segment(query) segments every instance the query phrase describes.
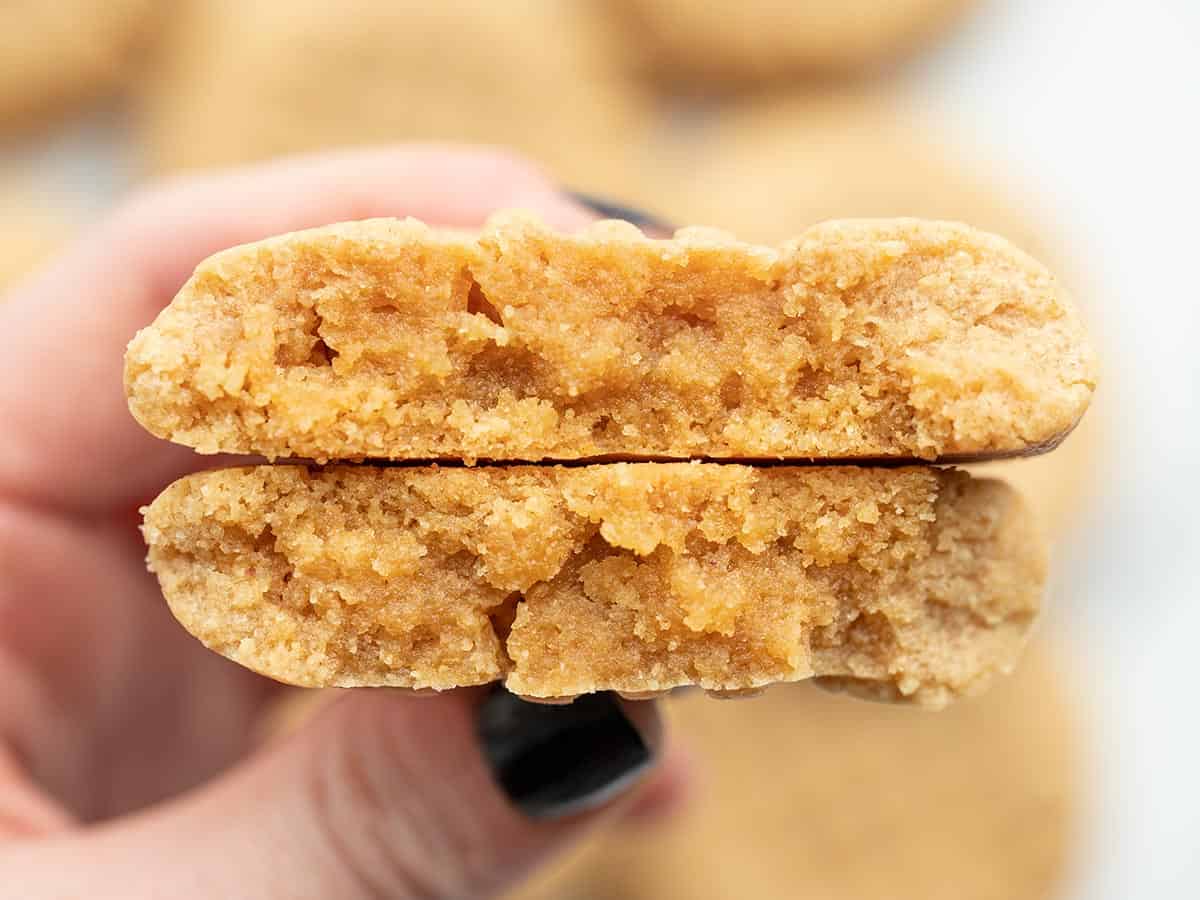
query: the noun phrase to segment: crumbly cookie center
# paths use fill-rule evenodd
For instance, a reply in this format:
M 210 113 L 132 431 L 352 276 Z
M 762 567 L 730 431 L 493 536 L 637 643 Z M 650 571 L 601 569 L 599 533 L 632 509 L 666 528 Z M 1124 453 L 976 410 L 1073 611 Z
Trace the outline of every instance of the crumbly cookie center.
M 148 510 L 146 530 L 152 561 L 177 616 L 210 647 L 276 677 L 304 684 L 396 684 L 443 687 L 505 678 L 513 689 L 534 696 L 568 696 L 601 688 L 640 692 L 694 683 L 719 692 L 816 675 L 872 684 L 871 692 L 941 703 L 1008 659 L 1036 612 L 1037 555 L 1002 543 L 1017 511 L 1004 487 L 946 472 L 873 470 L 835 472 L 700 465 L 615 464 L 580 468 L 381 469 L 349 466 L 314 472 L 294 466 L 213 472 L 180 481 Z M 955 660 L 943 659 L 946 641 L 968 642 Z
M 577 241 L 534 230 L 485 234 L 476 242 L 431 238 L 432 232 L 365 223 L 359 230 L 378 235 L 280 240 L 204 268 L 157 322 L 131 345 L 127 375 L 133 412 L 155 432 L 206 451 L 260 452 L 270 457 L 567 460 L 623 455 L 647 458 L 932 458 L 1026 452 L 1059 440 L 1079 417 L 1091 390 L 1090 357 L 1079 348 L 1079 323 L 1059 301 L 1051 277 L 1025 257 L 962 229 L 933 240 L 916 225 L 853 239 L 838 231 L 780 250 L 706 241 L 653 242 L 640 238 Z

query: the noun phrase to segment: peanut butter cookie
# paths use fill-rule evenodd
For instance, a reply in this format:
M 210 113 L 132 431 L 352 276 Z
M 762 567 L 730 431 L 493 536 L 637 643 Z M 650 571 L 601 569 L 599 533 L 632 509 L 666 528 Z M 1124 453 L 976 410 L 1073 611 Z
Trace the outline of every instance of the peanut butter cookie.
M 1054 446 L 1080 419 L 1093 392 L 1095 361 L 1072 305 L 1043 266 L 1001 239 L 958 224 L 904 219 L 827 222 L 776 248 L 739 243 L 726 233 L 684 229 L 673 240 L 651 241 L 625 222 L 600 222 L 580 236 L 562 236 L 524 217 L 500 216 L 476 236 L 433 230 L 416 221 L 377 220 L 316 228 L 225 251 L 204 262 L 166 310 L 131 342 L 126 359 L 126 388 L 134 416 L 152 433 L 209 453 L 223 451 L 328 459 L 411 459 L 768 458 L 953 460 L 1035 453 Z
M 275 679 L 305 686 L 393 686 L 442 689 L 504 679 L 511 690 L 531 697 L 560 698 L 603 689 L 640 694 L 693 684 L 718 693 L 813 677 L 836 689 L 935 706 L 978 689 L 1014 664 L 1039 605 L 1045 573 L 1043 552 L 1019 498 L 1002 484 L 947 470 L 740 466 L 711 463 L 614 463 L 584 467 L 528 466 L 468 468 L 343 466 L 314 471 L 302 466 L 263 466 L 202 473 L 177 481 L 144 511 L 150 564 L 177 619 L 210 648 Z
M 707 85 L 759 83 L 810 74 L 852 71 L 887 61 L 932 38 L 972 4 L 971 0 L 754 0 L 607 0 L 608 5 L 621 22 L 643 68 L 674 83 L 700 82 Z
M 691 172 L 686 186 L 660 175 L 644 190 L 656 207 L 678 219 L 728 230 L 749 240 L 770 243 L 784 240 L 816 222 L 832 218 L 910 216 L 961 221 L 1007 237 L 1051 266 L 1077 296 L 1084 295 L 1069 259 L 1054 239 L 1054 228 L 1029 192 L 1010 182 L 999 168 L 956 142 L 952 136 L 887 95 L 877 92 L 824 90 L 745 103 L 722 114 L 702 142 L 674 160 L 674 166 Z M 1096 490 L 1097 468 L 1103 465 L 1112 411 L 1095 407 L 1055 452 L 1027 459 L 990 463 L 980 474 L 1002 478 L 1023 492 L 1042 521 L 1054 531 L 1071 524 L 1087 509 L 1089 495 Z
M 0 6 L 0 126 L 18 127 L 45 120 L 54 113 L 111 90 L 130 75 L 136 52 L 156 20 L 156 0 L 8 0 Z
M 634 142 L 649 118 L 647 102 L 610 49 L 605 17 L 591 15 L 586 4 L 533 0 L 412 2 L 408 0 L 255 0 L 186 0 L 179 5 L 154 78 L 147 80 L 141 119 L 150 167 L 161 172 L 243 163 L 281 155 L 340 147 L 417 140 L 501 145 L 548 164 L 560 180 L 593 189 L 604 188 L 589 177 L 593 168 L 608 168 L 607 156 Z

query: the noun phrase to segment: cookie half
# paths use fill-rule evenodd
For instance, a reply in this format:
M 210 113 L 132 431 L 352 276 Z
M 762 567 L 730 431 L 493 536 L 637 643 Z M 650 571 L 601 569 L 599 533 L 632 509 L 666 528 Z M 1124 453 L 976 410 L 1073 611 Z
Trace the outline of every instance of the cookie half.
M 1045 268 L 1004 240 L 959 224 L 902 219 L 826 222 L 777 247 L 742 244 L 721 232 L 684 229 L 673 240 L 653 241 L 625 222 L 600 222 L 580 236 L 562 236 L 523 216 L 496 217 L 478 236 L 435 230 L 413 220 L 371 220 L 299 232 L 225 251 L 202 263 L 168 308 L 131 342 L 126 358 L 126 387 L 133 415 L 152 433 L 208 452 L 259 453 L 269 458 L 566 460 L 604 457 L 677 458 L 956 459 L 1026 454 L 1051 448 L 1076 424 L 1093 394 L 1095 361 L 1074 308 Z
M 933 705 L 976 690 L 1014 664 L 1039 605 L 1046 561 L 1021 502 L 1005 485 L 946 470 L 740 466 L 705 463 L 620 463 L 581 467 L 251 467 L 201 473 L 174 483 L 144 511 L 150 564 L 177 619 L 209 648 L 272 678 L 304 686 L 393 686 L 443 689 L 504 679 L 511 690 L 530 697 L 561 698 L 601 689 L 643 694 L 693 684 L 715 693 L 752 689 L 774 682 L 820 677 L 828 686 Z
M 829 217 L 886 217 L 903 215 L 963 221 L 1007 237 L 1052 265 L 1061 281 L 1073 286 L 1085 281 L 1063 256 L 1050 223 L 1039 217 L 1036 199 L 924 118 L 888 94 L 862 90 L 838 91 L 823 89 L 764 97 L 722 112 L 707 140 L 688 147 L 690 153 L 674 162 L 694 175 L 688 182 L 662 177 L 642 193 L 679 220 L 719 227 L 754 241 L 779 241 Z M 1085 521 L 1097 488 L 1097 474 L 1107 458 L 1108 430 L 1116 413 L 1103 410 L 1104 395 L 1056 452 L 1033 458 L 991 463 L 980 474 L 1002 478 L 1017 488 L 1053 531 Z M 1083 309 L 1085 324 L 1097 324 Z M 1103 340 L 1092 328 L 1093 343 Z

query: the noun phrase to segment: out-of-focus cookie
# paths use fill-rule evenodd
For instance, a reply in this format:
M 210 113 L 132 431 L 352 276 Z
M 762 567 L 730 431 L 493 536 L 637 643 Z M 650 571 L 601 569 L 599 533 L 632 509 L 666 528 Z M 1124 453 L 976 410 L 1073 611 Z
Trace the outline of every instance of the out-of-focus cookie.
M 579 857 L 511 898 L 573 900 L 786 900 L 811 897 L 823 900 L 1012 900 L 1050 900 L 1064 884 L 1079 816 L 1081 770 L 1079 726 L 1068 688 L 1045 643 L 1031 648 L 1016 673 L 985 696 L 934 715 L 912 715 L 891 707 L 854 703 L 800 686 L 780 686 L 753 700 L 722 705 L 698 696 L 670 700 L 674 733 L 696 754 L 700 785 L 691 804 L 678 819 L 655 827 L 627 827 L 591 844 Z
M 238 163 L 291 153 L 343 146 L 417 140 L 471 142 L 504 146 L 548 163 L 559 179 L 590 190 L 606 188 L 589 177 L 593 171 L 613 168 L 609 155 L 634 152 L 648 120 L 640 92 L 628 79 L 607 43 L 614 38 L 603 17 L 592 15 L 588 4 L 542 0 L 489 3 L 461 0 L 432 3 L 409 0 L 257 0 L 188 0 L 180 9 L 147 96 L 143 126 L 151 166 L 159 172 Z
M 1019 460 L 1006 460 L 967 466 L 974 475 L 1002 479 L 1017 489 L 1026 500 L 1037 519 L 1053 540 L 1086 520 L 1099 493 L 1100 470 L 1104 463 L 1104 452 L 1110 423 L 1103 404 L 1094 409 L 1053 453 Z
M 1021 199 L 986 164 L 958 151 L 950 136 L 919 117 L 897 97 L 885 92 L 837 91 L 816 93 L 794 92 L 722 109 L 688 147 L 674 146 L 672 164 L 689 172 L 687 181 L 658 183 L 654 199 L 673 220 L 731 230 L 744 240 L 775 242 L 827 218 L 912 216 L 960 221 L 1001 234 L 1034 255 L 1041 253 L 1038 225 L 1024 209 Z
M 0 5 L 0 127 L 15 127 L 43 120 L 58 111 L 103 94 L 129 76 L 136 52 L 155 20 L 156 0 L 8 0 Z
M 832 218 L 911 215 L 966 222 L 1004 236 L 1041 259 L 1055 261 L 1060 255 L 1027 198 L 986 163 L 957 148 L 954 141 L 887 94 L 844 92 L 820 95 L 799 94 L 765 99 L 727 112 L 691 147 L 674 146 L 673 168 L 689 172 L 686 182 L 663 177 L 661 171 L 647 185 L 646 202 L 672 219 L 729 229 L 747 240 L 774 242 L 817 222 Z M 1108 425 L 1103 410 L 1093 410 L 1084 423 L 1054 453 L 1031 459 L 990 464 L 980 473 L 1004 478 L 1026 494 L 1038 516 L 1053 532 L 1072 523 L 1086 506 Z
M 738 0 L 605 0 L 624 27 L 642 68 L 675 82 L 730 83 L 763 82 L 797 75 L 855 70 L 891 59 L 933 37 L 974 2 L 970 0 Z

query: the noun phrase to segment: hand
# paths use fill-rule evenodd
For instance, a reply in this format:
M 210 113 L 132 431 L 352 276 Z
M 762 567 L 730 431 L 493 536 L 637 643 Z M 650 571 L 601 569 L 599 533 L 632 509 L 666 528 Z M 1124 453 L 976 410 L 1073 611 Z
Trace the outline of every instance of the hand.
M 661 752 L 652 704 L 621 705 L 602 697 L 574 707 L 530 707 L 478 688 L 421 699 L 397 690 L 349 691 L 288 738 L 256 748 L 257 722 L 286 689 L 207 652 L 173 621 L 143 560 L 136 510 L 177 476 L 215 462 L 142 433 L 126 411 L 121 382 L 123 348 L 137 329 L 149 323 L 203 257 L 225 247 L 283 232 L 340 220 L 411 215 L 439 225 L 475 226 L 497 207 L 529 207 L 558 228 L 575 229 L 593 217 L 524 162 L 488 152 L 416 147 L 304 159 L 170 184 L 135 198 L 0 303 L 0 330 L 9 342 L 0 360 L 0 860 L 6 897 L 471 897 L 502 889 L 588 825 L 605 816 L 652 813 L 670 806 L 682 783 L 679 765 L 667 759 L 637 791 L 619 790 Z M 623 742 L 626 752 L 595 753 L 603 743 L 570 739 L 582 715 Z M 542 744 L 530 748 L 526 716 L 539 717 Z

